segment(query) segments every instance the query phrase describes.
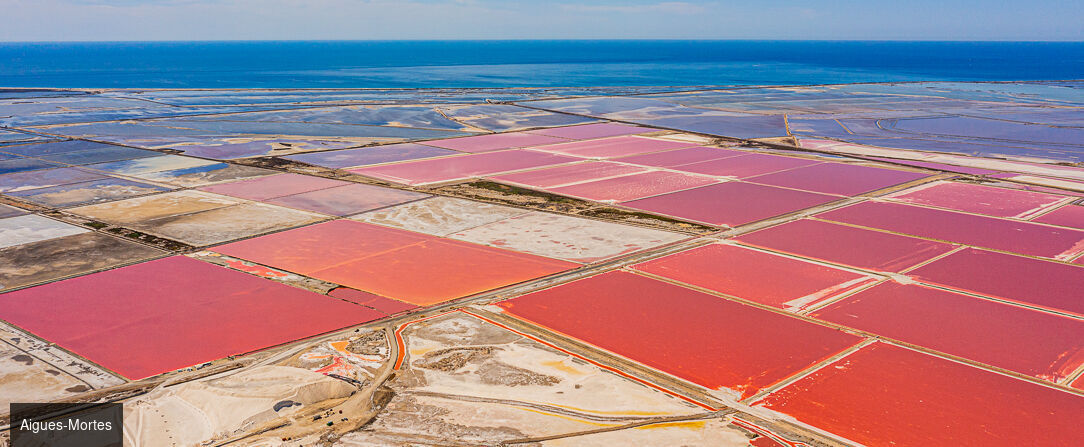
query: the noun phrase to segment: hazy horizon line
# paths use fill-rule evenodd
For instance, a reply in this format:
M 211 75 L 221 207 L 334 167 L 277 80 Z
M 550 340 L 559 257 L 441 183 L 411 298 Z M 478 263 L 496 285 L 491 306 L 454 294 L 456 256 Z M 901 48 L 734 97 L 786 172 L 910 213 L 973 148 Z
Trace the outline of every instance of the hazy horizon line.
M 754 38 L 742 39 L 699 39 L 677 38 L 612 38 L 602 39 L 588 38 L 578 39 L 562 38 L 558 39 L 536 38 L 476 39 L 416 39 L 406 38 L 404 39 L 192 39 L 188 40 L 166 39 L 129 40 L 0 40 L 0 44 L 12 43 L 148 43 L 235 42 L 239 43 L 248 42 L 533 42 L 658 42 L 662 41 L 683 42 L 832 42 L 878 43 L 907 42 L 942 43 L 1079 43 L 1084 44 L 1084 40 L 1027 40 L 1005 39 L 992 40 L 948 39 L 758 39 Z

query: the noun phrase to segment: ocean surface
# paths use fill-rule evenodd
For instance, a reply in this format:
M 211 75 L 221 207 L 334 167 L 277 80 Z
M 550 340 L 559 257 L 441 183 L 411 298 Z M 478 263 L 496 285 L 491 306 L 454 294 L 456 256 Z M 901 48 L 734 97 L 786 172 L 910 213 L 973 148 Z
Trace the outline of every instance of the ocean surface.
M 791 85 L 858 82 L 925 81 L 1055 80 L 1084 78 L 1084 42 L 871 42 L 849 41 L 290 41 L 206 42 L 0 43 L 0 87 L 120 88 L 349 88 L 671 86 L 729 85 Z

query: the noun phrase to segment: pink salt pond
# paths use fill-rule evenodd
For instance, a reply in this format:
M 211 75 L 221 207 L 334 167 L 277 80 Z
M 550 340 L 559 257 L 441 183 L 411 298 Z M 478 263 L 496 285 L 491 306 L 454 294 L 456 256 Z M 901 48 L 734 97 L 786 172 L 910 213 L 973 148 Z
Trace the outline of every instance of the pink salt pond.
M 645 168 L 603 161 L 587 162 L 502 175 L 491 177 L 491 179 L 499 182 L 541 188 L 549 188 L 589 181 L 644 172 Z
M 505 149 L 526 147 L 565 142 L 567 139 L 550 136 L 527 133 L 504 133 L 436 140 L 418 142 L 425 145 L 471 153 L 487 152 Z
M 733 181 L 621 203 L 626 207 L 683 219 L 715 225 L 736 226 L 801 210 L 807 208 L 832 202 L 840 197 Z
M 922 266 L 907 273 L 917 280 L 1041 308 L 1084 315 L 1084 300 L 1080 299 L 1084 284 L 1084 267 L 971 248 L 967 248 Z
M 610 137 L 624 135 L 643 133 L 656 131 L 656 129 L 613 123 L 599 123 L 595 124 L 590 124 L 533 130 L 525 133 L 578 140 Z
M 889 281 L 857 293 L 812 313 L 813 317 L 898 340 L 1052 381 L 1057 381 L 1069 376 L 1084 362 L 1084 322 L 1069 317 L 1036 311 L 935 288 Z
M 769 185 L 792 188 L 824 193 L 846 195 L 855 195 L 913 181 L 926 177 L 926 174 L 841 163 L 822 163 L 749 178 L 746 181 Z
M 503 151 L 400 163 L 350 170 L 350 172 L 402 184 L 416 185 L 449 181 L 562 164 L 581 160 L 573 157 L 530 150 L 515 149 Z
M 931 206 L 1000 217 L 1010 217 L 1021 218 L 1046 209 L 1066 199 L 1064 196 L 1028 191 L 999 188 L 969 183 L 953 182 L 943 182 L 893 195 L 894 200 L 914 204 Z
M 823 213 L 816 216 L 822 219 L 881 229 L 926 238 L 959 243 L 1030 255 L 1061 259 L 1071 259 L 1084 251 L 1084 231 L 1056 227 L 1033 223 L 967 214 L 950 211 L 886 202 L 863 202 Z
M 747 154 L 745 155 L 683 165 L 675 168 L 683 171 L 707 175 L 744 178 L 822 163 L 815 160 L 787 157 L 765 154 Z
M 556 188 L 548 189 L 548 191 L 558 194 L 598 201 L 626 201 L 663 194 L 718 183 L 717 179 L 674 172 L 660 171 L 653 171 L 624 176 L 575 184 Z
M 684 165 L 746 155 L 750 155 L 750 152 L 710 147 L 694 147 L 616 158 L 614 161 L 645 166 L 679 169 Z
M 1033 221 L 1038 222 L 1069 227 L 1081 229 L 1084 229 L 1084 205 L 1066 205 L 1033 219 Z
M 845 265 L 872 270 L 897 272 L 951 251 L 957 246 L 946 243 L 809 219 L 802 219 L 742 235 L 736 238 L 741 243 Z
M 636 265 L 634 269 L 755 302 L 779 308 L 796 311 L 815 305 L 873 279 L 851 271 L 734 245 L 714 244 L 685 251 Z
M 621 136 L 610 138 L 565 143 L 536 147 L 537 150 L 581 157 L 594 158 L 609 158 L 648 153 L 694 146 L 694 143 L 660 140 L 630 136 Z

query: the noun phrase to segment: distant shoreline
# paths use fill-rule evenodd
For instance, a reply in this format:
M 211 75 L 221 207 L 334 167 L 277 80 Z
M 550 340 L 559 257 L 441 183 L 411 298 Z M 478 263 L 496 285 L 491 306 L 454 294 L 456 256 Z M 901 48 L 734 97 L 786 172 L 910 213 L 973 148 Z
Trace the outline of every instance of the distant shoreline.
M 595 89 L 626 88 L 633 89 L 640 88 L 663 89 L 657 93 L 676 92 L 693 92 L 719 90 L 757 89 L 762 87 L 781 88 L 824 87 L 852 85 L 878 85 L 919 84 L 935 82 L 966 82 L 964 81 L 885 81 L 883 82 L 857 82 L 814 84 L 768 85 L 719 85 L 697 86 L 651 85 L 635 86 L 581 86 L 529 87 L 411 87 L 388 88 L 374 87 L 279 87 L 239 88 L 224 87 L 210 88 L 167 88 L 153 87 L 149 88 L 135 87 L 65 87 L 61 88 L 44 86 L 0 86 L 0 92 L 60 92 L 89 93 L 109 91 L 220 91 L 252 91 L 256 92 L 289 91 L 315 91 L 338 92 L 365 91 L 421 91 L 444 90 L 477 91 L 504 90 L 539 90 L 561 88 Z M 1063 83 L 1084 83 L 1084 78 L 1074 79 L 1010 80 L 984 81 L 965 81 L 971 84 L 1040 84 Z

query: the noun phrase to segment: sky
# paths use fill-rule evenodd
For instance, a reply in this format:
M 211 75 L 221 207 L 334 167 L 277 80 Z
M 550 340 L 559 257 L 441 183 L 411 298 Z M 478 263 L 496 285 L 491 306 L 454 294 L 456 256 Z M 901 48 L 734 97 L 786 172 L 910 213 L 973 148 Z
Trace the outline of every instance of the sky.
M 160 40 L 365 40 L 492 39 L 753 39 L 778 40 L 1084 40 L 1084 0 L 836 0 L 832 1 L 772 0 L 702 1 L 444 0 L 0 0 L 0 41 L 137 41 Z

